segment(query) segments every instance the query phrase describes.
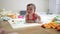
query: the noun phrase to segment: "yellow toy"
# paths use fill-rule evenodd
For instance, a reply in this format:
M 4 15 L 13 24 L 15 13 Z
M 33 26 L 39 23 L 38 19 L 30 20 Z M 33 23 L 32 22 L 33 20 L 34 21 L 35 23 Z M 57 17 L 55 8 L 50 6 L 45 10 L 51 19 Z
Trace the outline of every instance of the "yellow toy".
M 8 14 L 7 16 L 14 19 L 15 17 L 16 19 L 16 15 L 14 14 Z

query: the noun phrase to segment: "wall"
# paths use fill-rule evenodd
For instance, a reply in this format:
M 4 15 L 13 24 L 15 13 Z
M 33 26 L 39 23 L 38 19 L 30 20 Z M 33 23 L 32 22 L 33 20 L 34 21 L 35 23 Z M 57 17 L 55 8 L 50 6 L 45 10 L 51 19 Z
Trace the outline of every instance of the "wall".
M 60 14 L 60 0 L 56 0 L 56 10 L 57 14 Z
M 14 12 L 22 10 L 26 10 L 26 5 L 30 3 L 34 3 L 35 4 L 37 9 L 36 9 L 38 13 L 41 13 L 49 11 L 48 10 L 48 0 L 0 0 L 0 9 L 4 9 L 12 11 L 16 11 Z
M 56 8 L 56 0 L 49 0 L 49 13 L 53 13 L 56 14 L 57 13 Z

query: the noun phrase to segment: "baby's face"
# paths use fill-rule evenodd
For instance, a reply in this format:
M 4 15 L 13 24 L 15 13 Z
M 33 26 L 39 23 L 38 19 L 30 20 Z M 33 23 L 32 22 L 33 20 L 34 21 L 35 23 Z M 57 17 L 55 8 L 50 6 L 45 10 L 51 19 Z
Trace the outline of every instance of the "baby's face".
M 27 13 L 29 14 L 33 14 L 35 9 L 34 8 L 33 6 L 28 6 L 27 9 Z

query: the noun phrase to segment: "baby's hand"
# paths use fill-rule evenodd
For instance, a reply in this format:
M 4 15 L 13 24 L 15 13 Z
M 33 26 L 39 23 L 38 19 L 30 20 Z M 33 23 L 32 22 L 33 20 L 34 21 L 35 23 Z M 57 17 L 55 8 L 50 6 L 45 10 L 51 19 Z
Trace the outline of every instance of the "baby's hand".
M 37 23 L 42 24 L 42 22 L 40 21 Z

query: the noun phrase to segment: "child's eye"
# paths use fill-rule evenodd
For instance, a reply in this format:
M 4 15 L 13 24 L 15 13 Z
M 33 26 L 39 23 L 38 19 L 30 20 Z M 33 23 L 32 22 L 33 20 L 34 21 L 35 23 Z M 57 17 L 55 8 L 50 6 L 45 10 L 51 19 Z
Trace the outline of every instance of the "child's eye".
M 33 9 L 29 9 L 27 10 L 31 10 Z
M 31 8 L 30 10 L 32 10 Z

